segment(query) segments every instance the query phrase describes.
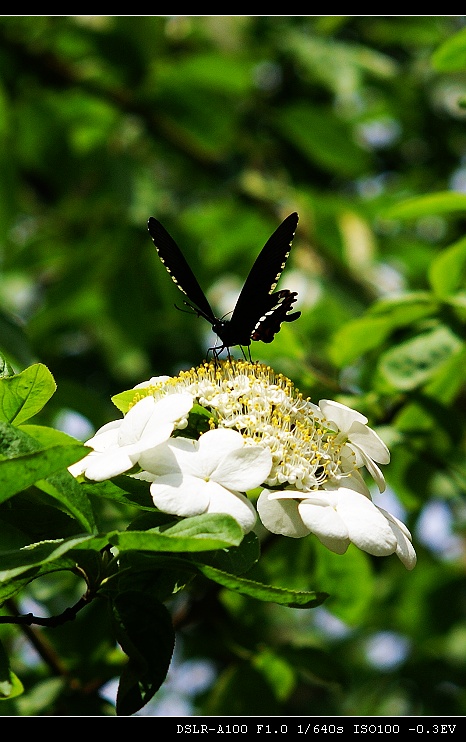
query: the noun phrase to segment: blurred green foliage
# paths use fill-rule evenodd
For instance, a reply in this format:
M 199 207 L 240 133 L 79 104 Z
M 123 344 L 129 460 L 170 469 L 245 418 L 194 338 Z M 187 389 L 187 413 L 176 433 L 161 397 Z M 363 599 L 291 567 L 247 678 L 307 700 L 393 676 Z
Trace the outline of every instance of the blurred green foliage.
M 288 375 L 306 396 L 338 398 L 368 416 L 392 449 L 392 461 L 385 474 L 404 511 L 420 560 L 411 574 L 394 557 L 377 561 L 351 548 L 344 557 L 325 552 L 313 539 L 275 541 L 260 564 L 275 585 L 331 593 L 325 610 L 299 611 L 204 586 L 189 602 L 170 605 L 177 631 L 178 664 L 201 657 L 214 663 L 216 682 L 193 699 L 192 714 L 462 715 L 466 712 L 464 538 L 466 354 L 466 163 L 466 36 L 463 16 L 2 16 L 0 20 L 0 349 L 16 373 L 38 360 L 52 371 L 58 390 L 34 421 L 60 429 L 66 413 L 78 413 L 89 428 L 66 430 L 82 440 L 116 415 L 109 397 L 157 374 L 171 374 L 202 361 L 211 342 L 207 323 L 173 308 L 183 300 L 161 265 L 146 229 L 148 216 L 158 217 L 178 242 L 219 315 L 229 310 L 256 255 L 282 218 L 298 210 L 300 221 L 281 286 L 299 291 L 300 321 L 284 326 L 271 345 L 253 344 L 252 355 Z M 94 602 L 69 626 L 43 630 L 41 661 L 28 659 L 16 628 L 1 626 L 0 638 L 13 652 L 12 670 L 25 686 L 25 693 L 0 705 L 2 714 L 108 714 L 114 710 L 97 692 L 104 683 L 119 674 L 124 656 L 109 639 L 107 615 Z M 31 583 L 28 595 L 51 613 L 58 613 L 82 594 L 82 584 L 61 572 Z M 389 637 L 406 648 L 398 659 L 392 648 L 384 664 L 374 660 L 369 647 Z M 421 536 L 430 513 L 430 534 L 445 521 L 450 529 L 440 550 Z M 125 517 L 108 506 L 99 513 L 100 523 Z M 4 518 L 11 500 L 1 506 Z

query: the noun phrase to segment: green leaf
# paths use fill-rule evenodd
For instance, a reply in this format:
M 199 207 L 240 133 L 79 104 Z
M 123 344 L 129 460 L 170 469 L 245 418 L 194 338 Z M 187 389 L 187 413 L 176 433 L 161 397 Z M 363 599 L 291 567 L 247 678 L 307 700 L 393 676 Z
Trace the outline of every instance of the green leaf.
M 393 77 L 397 70 L 397 64 L 393 58 L 362 44 L 344 42 L 340 42 L 333 38 L 329 39 L 323 38 L 317 34 L 311 34 L 297 30 L 286 33 L 283 44 L 296 58 L 307 72 L 313 82 L 317 79 L 337 94 L 348 93 L 351 88 L 356 91 L 361 83 L 362 72 L 368 72 L 372 75 L 383 78 Z
M 16 550 L 0 551 L 0 582 L 10 580 L 36 566 L 57 560 L 72 549 L 77 548 L 87 541 L 91 541 L 93 538 L 87 535 L 82 535 L 66 539 L 57 539 L 35 543 Z M 62 568 L 65 563 L 69 567 L 75 563 L 71 561 L 69 562 L 61 563 Z
M 51 397 L 56 389 L 56 384 L 49 370 L 42 364 L 35 364 L 16 375 L 0 379 L 0 419 L 13 424 L 18 425 L 37 414 Z
M 200 572 L 206 577 L 229 589 L 262 601 L 277 603 L 283 605 L 294 608 L 312 608 L 316 607 L 324 602 L 328 596 L 326 593 L 318 592 L 307 592 L 284 589 L 267 585 L 242 577 L 234 576 L 217 569 L 198 562 L 196 564 Z
M 10 672 L 10 665 L 8 656 L 1 642 L 0 643 L 0 700 L 8 697 L 11 689 Z
M 282 135 L 296 147 L 308 159 L 322 168 L 336 174 L 349 177 L 357 176 L 366 170 L 370 162 L 370 155 L 355 143 L 351 130 L 344 122 L 326 108 L 321 108 L 302 102 L 284 107 L 276 111 L 276 124 Z
M 50 677 L 38 682 L 17 700 L 18 714 L 21 717 L 39 717 L 47 714 L 47 710 L 55 707 L 61 697 L 66 693 L 67 681 L 65 677 Z
M 255 533 L 251 532 L 246 535 L 239 546 L 196 554 L 194 558 L 197 564 L 201 563 L 215 568 L 227 573 L 239 575 L 247 572 L 259 561 L 260 555 L 260 543 L 258 538 Z
M 466 237 L 461 239 L 457 242 L 441 251 L 436 258 L 432 261 L 429 271 L 429 279 L 433 289 L 437 296 L 444 298 L 450 296 L 460 289 L 465 286 L 466 266 Z
M 268 716 L 273 709 L 273 714 L 277 713 L 277 699 L 268 681 L 260 671 L 244 660 L 238 659 L 237 661 L 228 665 L 220 674 L 209 697 L 206 711 L 207 715 L 220 717 L 241 716 Z
M 77 519 L 85 530 L 93 532 L 95 528 L 93 509 L 84 489 L 67 470 L 67 466 L 81 459 L 87 450 L 82 443 L 58 431 L 40 426 L 27 425 L 16 428 L 0 421 L 0 448 L 5 460 L 0 460 L 0 502 L 25 489 L 34 484 L 56 500 Z M 31 430 L 37 437 L 30 436 L 26 430 Z M 47 448 L 42 448 L 41 444 L 45 445 L 50 444 Z
M 406 219 L 417 218 L 434 214 L 442 214 L 460 211 L 466 211 L 466 195 L 452 191 L 439 192 L 411 198 L 389 207 L 380 214 L 381 217 L 391 219 Z
M 132 389 L 117 394 L 111 397 L 111 400 L 118 410 L 124 414 L 126 414 L 135 401 L 138 390 Z M 141 393 L 141 398 L 146 395 Z M 140 390 L 143 392 L 143 389 Z
M 446 405 L 452 405 L 460 391 L 466 380 L 466 346 L 463 344 L 461 349 L 457 352 L 453 353 L 437 370 L 435 374 L 432 378 L 426 385 L 425 392 L 435 398 L 440 402 Z
M 37 567 L 29 568 L 22 572 L 20 576 L 16 576 L 11 579 L 0 580 L 0 605 L 16 595 L 27 585 L 34 580 L 51 573 L 63 570 L 72 570 L 76 563 L 68 557 L 62 557 L 50 563 L 45 563 Z
M 11 670 L 8 657 L 0 641 L 0 700 L 8 700 L 20 695 L 24 692 L 24 688 L 20 680 Z
M 41 448 L 46 448 L 58 445 L 67 445 L 81 443 L 77 439 L 59 430 L 45 426 L 25 423 L 18 426 L 20 430 L 33 438 L 39 443 Z M 87 451 L 84 448 L 84 453 Z
M 83 448 L 82 444 L 74 444 L 70 446 L 58 446 L 17 456 L 13 458 L 0 461 L 0 502 L 4 502 L 15 494 L 67 467 L 82 458 Z
M 193 552 L 227 548 L 231 546 L 237 546 L 243 538 L 243 533 L 237 522 L 229 516 L 217 514 L 207 514 L 185 519 L 169 527 L 162 526 L 146 531 L 128 531 L 109 534 L 109 542 L 118 547 L 121 551 L 134 550 L 172 552 Z
M 284 701 L 288 698 L 296 684 L 296 672 L 291 664 L 283 657 L 269 648 L 263 648 L 254 656 L 252 664 L 262 675 L 273 690 L 276 697 L 279 701 Z
M 85 494 L 94 496 L 100 498 L 106 498 L 125 505 L 152 512 L 154 511 L 154 505 L 151 497 L 148 483 L 123 475 L 111 479 L 100 482 L 81 482 L 80 487 Z
M 448 327 L 439 326 L 432 329 L 393 347 L 382 356 L 379 365 L 379 369 L 384 376 L 395 388 L 403 390 L 410 390 L 425 384 L 442 366 L 448 360 L 462 349 L 463 345 L 461 341 Z
M 316 546 L 317 559 L 315 576 L 316 584 L 323 590 L 330 594 L 326 607 L 329 611 L 345 622 L 352 626 L 360 626 L 373 605 L 375 584 L 369 556 L 351 544 L 344 555 L 334 554 L 317 541 Z
M 154 695 L 166 678 L 174 648 L 175 636 L 170 615 L 165 606 L 150 595 L 135 591 L 127 591 L 116 596 L 113 607 L 113 613 L 116 630 L 116 637 L 123 650 L 128 656 L 128 663 L 121 675 L 116 706 L 118 715 L 130 715 L 141 709 Z
M 430 292 L 424 291 L 413 291 L 392 297 L 382 299 L 376 302 L 369 308 L 368 312 L 370 316 L 383 317 L 389 317 L 393 328 L 403 327 L 425 317 L 429 316 L 437 310 L 438 304 Z
M 451 414 L 451 407 L 444 404 L 440 394 L 429 392 L 429 384 L 426 388 L 412 396 L 412 400 L 401 409 L 395 420 L 396 429 L 404 434 L 410 449 L 401 451 L 399 446 L 396 451 L 396 463 L 392 462 L 390 469 L 390 482 L 394 484 L 397 492 L 401 492 L 405 503 L 413 507 L 419 500 L 413 500 L 412 495 L 408 499 L 403 491 L 404 482 L 398 482 L 396 478 L 397 473 L 403 465 L 403 461 L 409 459 L 410 474 L 402 478 L 413 482 L 406 481 L 406 485 L 411 488 L 415 485 L 418 492 L 418 497 L 422 498 L 422 494 L 428 487 L 428 481 L 438 461 L 434 457 L 430 460 L 413 456 L 412 452 L 415 448 L 415 441 L 426 436 L 429 431 L 435 431 L 435 439 L 438 445 L 439 440 L 448 440 L 453 447 L 461 436 L 461 420 L 456 416 Z M 464 368 L 465 354 L 461 354 L 462 368 L 461 379 L 465 376 Z M 447 386 L 446 398 L 454 396 L 456 389 L 451 393 Z M 450 373 L 454 385 L 456 377 Z M 435 449 L 435 443 L 431 444 Z
M 363 317 L 347 322 L 333 336 L 329 352 L 334 363 L 339 366 L 347 365 L 365 353 L 377 348 L 385 342 L 392 332 L 402 327 L 406 327 L 424 318 L 431 316 L 437 309 L 437 303 L 429 292 L 416 292 L 394 298 L 381 300 L 373 305 Z
M 348 322 L 334 334 L 329 350 L 329 353 L 332 360 L 337 366 L 344 366 L 350 363 L 365 353 L 379 346 L 386 340 L 392 329 L 392 324 L 389 317 L 375 317 L 367 315 L 361 318 Z
M 311 685 L 317 685 L 321 688 L 325 687 L 329 690 L 336 689 L 343 690 L 347 677 L 344 658 L 337 652 L 333 651 L 331 646 L 325 649 L 313 646 L 300 646 L 296 644 L 282 647 L 280 653 L 301 677 Z
M 205 538 L 218 537 L 227 541 L 229 545 L 236 546 L 242 541 L 244 534 L 237 521 L 232 517 L 228 515 L 217 513 L 207 513 L 201 515 L 185 518 L 169 528 L 163 533 L 179 537 L 194 538 Z
M 82 487 L 68 471 L 64 470 L 53 474 L 36 482 L 35 486 L 50 496 L 62 505 L 68 512 L 72 514 L 85 530 L 91 533 L 95 532 L 96 526 L 93 509 L 90 501 Z
M 438 72 L 456 72 L 466 69 L 466 29 L 464 28 L 449 38 L 435 50 L 431 58 L 432 65 Z
M 14 371 L 9 363 L 2 353 L 0 353 L 0 378 L 5 378 L 14 375 Z

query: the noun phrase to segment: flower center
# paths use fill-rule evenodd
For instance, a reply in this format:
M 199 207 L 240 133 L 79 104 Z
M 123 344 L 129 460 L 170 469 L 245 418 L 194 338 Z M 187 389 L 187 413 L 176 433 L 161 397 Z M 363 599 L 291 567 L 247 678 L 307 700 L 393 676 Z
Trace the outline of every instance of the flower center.
M 326 429 L 320 409 L 300 393 L 290 379 L 281 374 L 276 374 L 270 367 L 263 364 L 237 360 L 231 360 L 226 362 L 208 363 L 181 373 L 176 377 L 162 380 L 136 393 L 134 403 L 151 393 L 157 400 L 170 393 L 188 392 L 193 395 L 197 403 L 210 412 L 210 427 L 235 429 L 242 434 L 247 445 L 258 445 L 271 449 L 273 463 L 270 474 L 265 483 L 269 487 L 290 485 L 300 490 L 309 491 L 318 487 L 328 479 L 338 475 L 340 449 L 346 440 Z

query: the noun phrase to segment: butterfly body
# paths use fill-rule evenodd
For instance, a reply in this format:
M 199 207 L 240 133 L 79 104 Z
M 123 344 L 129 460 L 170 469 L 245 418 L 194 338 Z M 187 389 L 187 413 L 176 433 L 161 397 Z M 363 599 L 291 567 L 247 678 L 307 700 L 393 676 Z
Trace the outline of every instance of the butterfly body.
M 225 319 L 216 317 L 202 289 L 178 246 L 160 222 L 151 216 L 148 221 L 148 229 L 161 260 L 177 286 L 189 298 L 184 303 L 210 323 L 213 331 L 223 344 L 212 349 L 216 356 L 224 350 L 237 345 L 244 347 L 250 346 L 252 340 L 268 343 L 272 341 L 282 322 L 292 322 L 300 316 L 300 312 L 289 313 L 296 299 L 297 294 L 286 289 L 274 291 L 289 254 L 298 221 L 298 213 L 293 213 L 286 218 L 268 240 L 254 263 L 242 289 L 230 319 Z

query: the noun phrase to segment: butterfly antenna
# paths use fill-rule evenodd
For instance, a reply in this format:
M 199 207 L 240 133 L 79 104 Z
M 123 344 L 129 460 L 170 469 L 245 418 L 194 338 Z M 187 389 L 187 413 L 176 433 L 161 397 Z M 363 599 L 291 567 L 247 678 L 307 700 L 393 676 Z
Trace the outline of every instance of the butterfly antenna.
M 184 312 L 182 313 L 187 313 L 191 314 L 195 312 L 191 311 L 189 311 L 182 308 L 175 304 L 174 303 L 174 307 L 179 311 Z

